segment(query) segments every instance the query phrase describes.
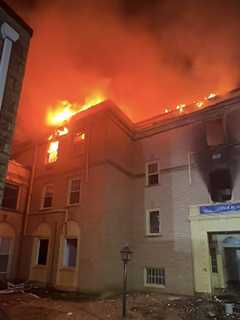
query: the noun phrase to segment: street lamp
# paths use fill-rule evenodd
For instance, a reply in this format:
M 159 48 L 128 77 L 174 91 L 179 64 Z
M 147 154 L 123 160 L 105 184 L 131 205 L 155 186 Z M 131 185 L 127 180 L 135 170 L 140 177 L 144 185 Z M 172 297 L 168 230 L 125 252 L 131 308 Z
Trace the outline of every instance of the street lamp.
M 129 248 L 127 244 L 126 246 L 122 247 L 124 248 L 120 251 L 122 262 L 123 260 L 123 296 L 122 311 L 122 315 L 124 319 L 126 316 L 126 306 L 127 288 L 127 263 L 131 260 L 132 252 Z

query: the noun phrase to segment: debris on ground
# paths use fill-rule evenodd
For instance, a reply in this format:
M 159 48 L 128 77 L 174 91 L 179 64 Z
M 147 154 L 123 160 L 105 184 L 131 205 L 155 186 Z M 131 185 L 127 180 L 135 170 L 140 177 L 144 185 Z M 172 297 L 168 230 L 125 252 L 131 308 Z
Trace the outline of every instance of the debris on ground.
M 78 293 L 67 293 L 59 292 L 58 297 L 56 291 L 48 289 L 48 295 L 43 294 L 44 290 L 39 290 L 39 293 L 35 287 L 34 292 L 20 292 L 9 295 L 0 295 L 0 317 L 2 312 L 2 316 L 1 320 L 68 320 L 104 320 L 108 319 L 113 320 L 120 320 L 122 309 L 122 298 L 120 295 L 107 298 L 92 296 L 88 296 Z M 166 295 L 155 293 L 133 293 L 128 295 L 127 300 L 127 307 L 128 319 L 137 320 L 228 320 L 240 320 L 240 314 L 226 314 L 225 309 L 225 302 L 223 298 L 212 299 L 205 297 L 193 297 L 170 295 Z

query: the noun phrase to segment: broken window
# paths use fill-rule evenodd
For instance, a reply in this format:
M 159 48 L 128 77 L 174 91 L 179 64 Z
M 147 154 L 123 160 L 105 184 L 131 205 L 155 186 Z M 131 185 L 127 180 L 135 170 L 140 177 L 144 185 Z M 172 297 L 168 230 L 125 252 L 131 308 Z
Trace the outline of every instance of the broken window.
M 73 152 L 77 155 L 81 155 L 85 153 L 86 139 L 86 133 L 84 132 L 78 132 L 74 134 L 73 141 Z
M 158 185 L 159 183 L 159 162 L 157 161 L 153 161 L 146 164 L 146 184 L 149 186 Z
M 2 205 L 3 208 L 16 210 L 18 205 L 18 204 L 19 186 L 13 184 L 7 183 L 5 185 L 4 192 L 3 196 Z
M 6 273 L 8 270 L 9 261 L 10 253 L 11 246 L 12 240 L 11 238 L 4 237 L 0 237 L 0 273 Z
M 162 268 L 146 267 L 145 270 L 145 285 L 148 286 L 165 286 L 166 282 L 165 275 L 165 270 L 166 269 Z
M 46 265 L 47 263 L 48 250 L 49 240 L 47 239 L 38 239 L 37 246 L 37 259 L 36 263 L 39 265 Z
M 231 173 L 229 169 L 218 169 L 211 172 L 209 177 L 209 181 L 210 193 L 212 201 L 217 202 L 223 202 L 231 200 L 232 194 L 232 180 Z
M 78 240 L 75 238 L 71 238 L 69 239 L 65 239 L 64 244 L 64 266 L 67 267 L 76 267 L 77 257 L 77 248 Z
M 222 118 L 218 118 L 218 119 L 211 120 L 206 123 L 206 134 L 207 142 L 208 146 L 215 146 L 220 145 L 225 143 L 225 136 L 224 131 L 223 120 Z
M 53 185 L 46 185 L 43 190 L 42 207 L 43 208 L 50 208 L 52 207 L 53 199 Z
M 147 213 L 147 219 L 146 223 L 147 229 L 147 235 L 159 235 L 160 233 L 160 214 L 159 210 L 148 210 Z
M 69 183 L 69 191 L 68 200 L 68 204 L 72 205 L 74 204 L 78 204 L 80 201 L 80 194 L 81 182 L 80 178 L 73 178 L 75 179 L 71 179 Z
M 59 141 L 51 141 L 49 144 L 47 152 L 47 163 L 50 164 L 56 162 L 58 158 Z

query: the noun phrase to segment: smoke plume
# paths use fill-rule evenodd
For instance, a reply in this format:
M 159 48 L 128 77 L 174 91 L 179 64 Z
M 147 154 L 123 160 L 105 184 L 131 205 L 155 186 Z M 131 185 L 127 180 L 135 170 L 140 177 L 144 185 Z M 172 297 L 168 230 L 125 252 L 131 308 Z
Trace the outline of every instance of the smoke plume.
M 85 97 L 95 91 L 102 91 L 107 98 L 111 99 L 135 122 L 161 113 L 164 109 L 173 107 L 179 103 L 189 103 L 213 91 L 219 93 L 224 92 L 238 85 L 240 49 L 238 37 L 240 30 L 238 14 L 240 8 L 239 1 L 230 0 L 226 1 L 215 0 L 209 1 L 157 1 L 97 0 L 83 1 L 63 0 L 31 2 L 31 6 L 13 0 L 9 0 L 10 5 L 18 11 L 34 29 L 17 123 L 17 138 L 39 136 L 46 128 L 46 115 L 48 108 L 59 100 L 66 99 L 81 103 Z

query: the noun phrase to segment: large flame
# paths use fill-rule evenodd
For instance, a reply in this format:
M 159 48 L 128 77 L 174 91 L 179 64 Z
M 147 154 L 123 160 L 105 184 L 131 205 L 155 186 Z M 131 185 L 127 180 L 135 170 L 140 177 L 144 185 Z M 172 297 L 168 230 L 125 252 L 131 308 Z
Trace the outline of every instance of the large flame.
M 105 99 L 104 95 L 98 93 L 97 95 L 93 95 L 88 97 L 85 99 L 85 104 L 81 105 L 77 103 L 73 103 L 67 100 L 62 100 L 58 102 L 55 106 L 51 106 L 47 116 L 47 124 L 53 126 L 58 126 L 62 125 L 65 121 L 67 121 L 75 114 L 88 109 L 104 101 Z

